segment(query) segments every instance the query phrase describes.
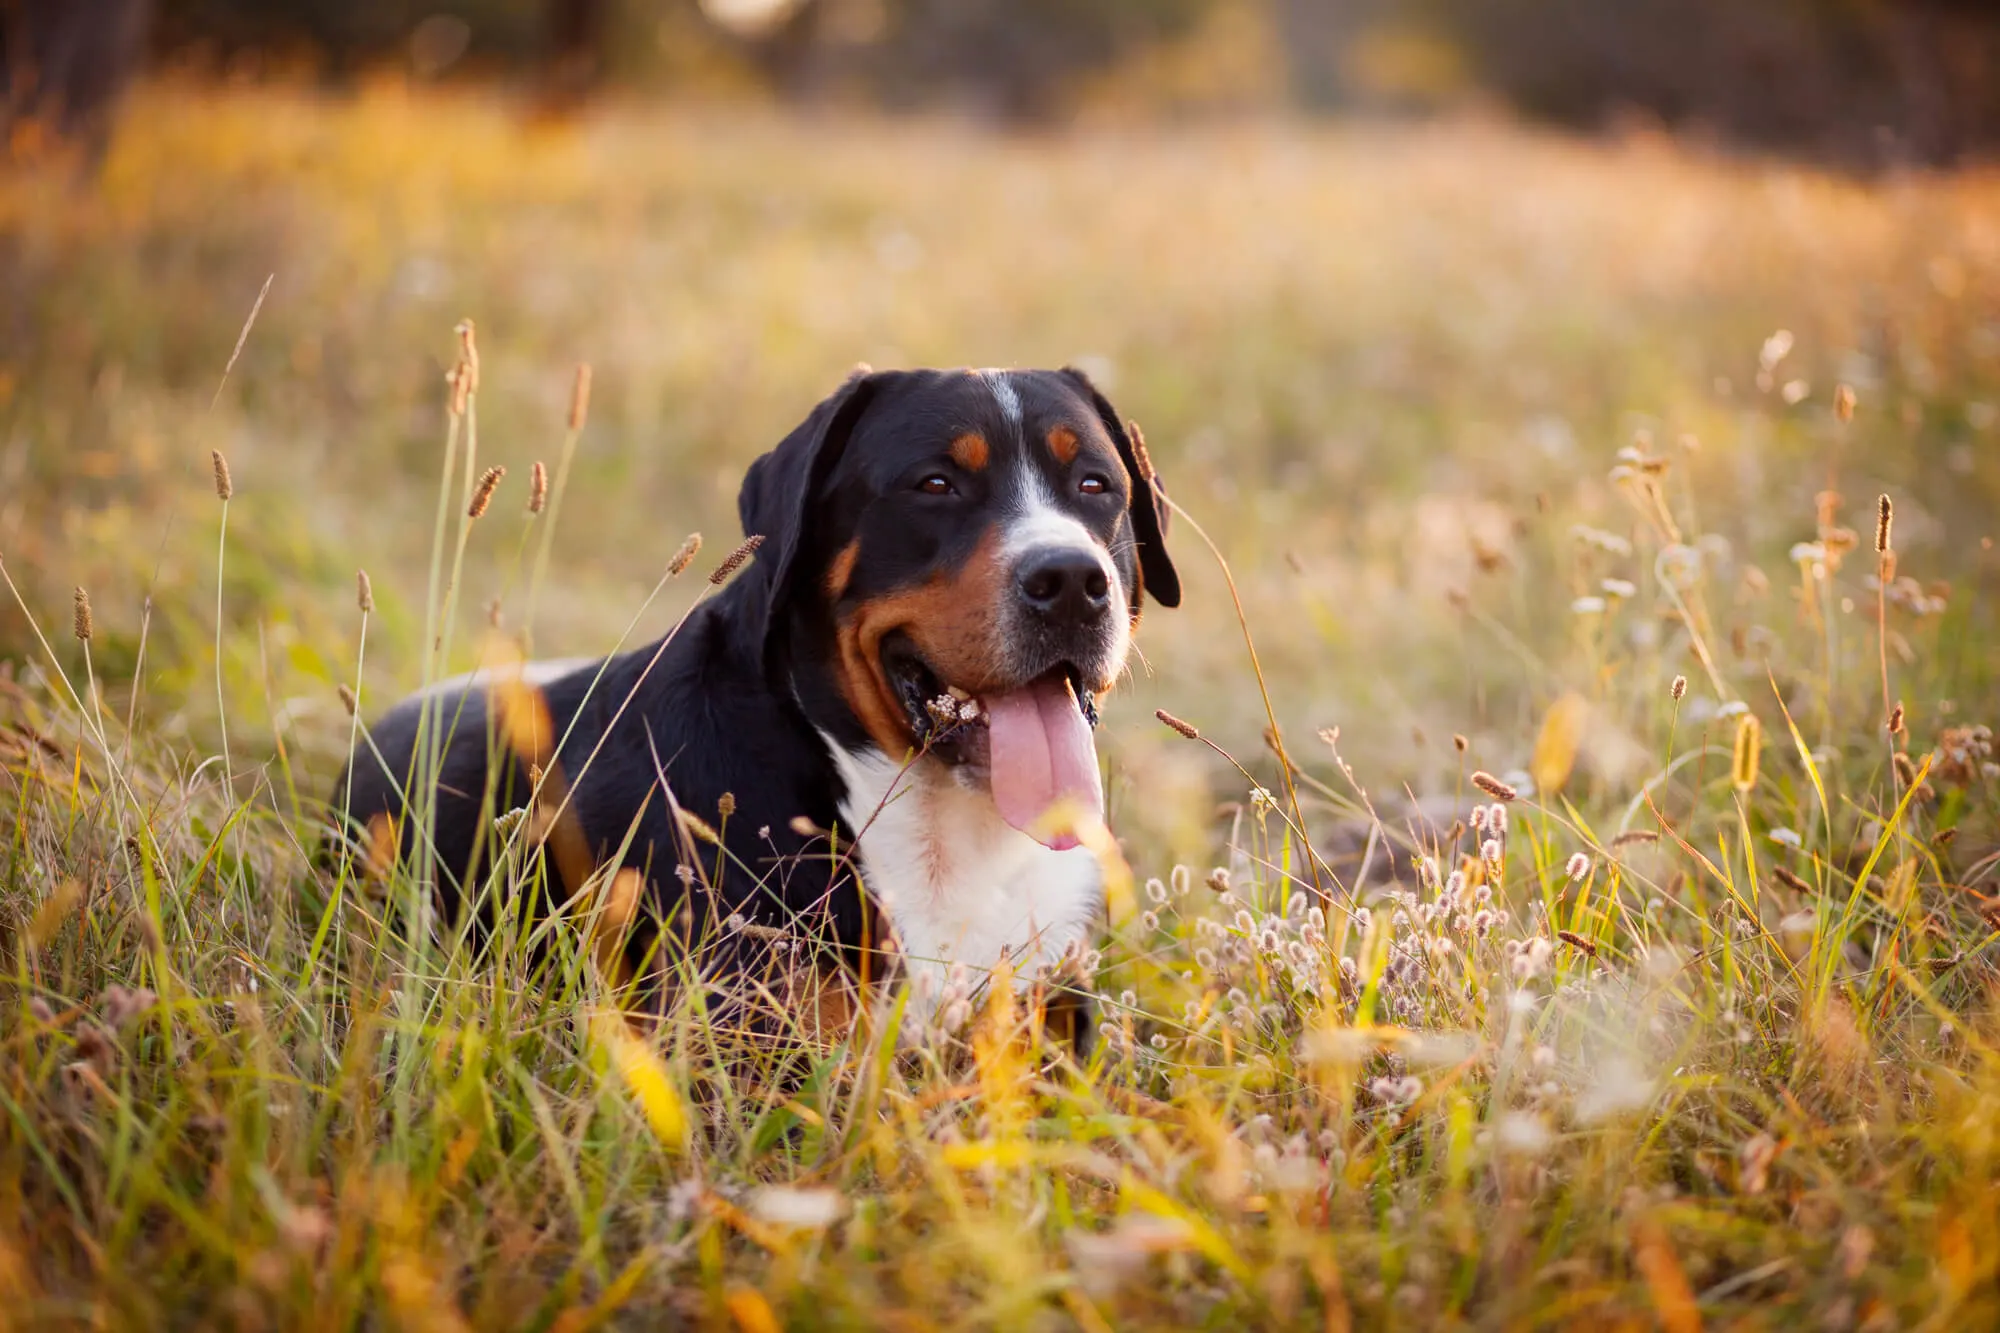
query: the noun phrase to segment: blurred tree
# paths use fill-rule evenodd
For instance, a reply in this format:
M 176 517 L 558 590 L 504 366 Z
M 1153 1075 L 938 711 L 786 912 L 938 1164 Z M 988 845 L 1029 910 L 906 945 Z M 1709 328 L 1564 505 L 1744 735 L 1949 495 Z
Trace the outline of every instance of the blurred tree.
M 569 8 L 576 0 L 161 0 L 156 48 L 220 66 L 274 59 L 311 66 L 336 79 L 348 77 L 373 63 L 411 61 L 427 74 L 442 73 L 442 68 L 425 68 L 428 43 L 420 35 L 439 32 L 438 23 L 458 24 L 465 37 L 455 57 L 496 65 L 527 64 L 551 50 L 551 39 L 574 29 L 556 10 Z
M 342 78 L 373 63 L 396 62 L 427 78 L 458 68 L 536 70 L 544 108 L 562 111 L 586 98 L 608 71 L 657 84 L 750 70 L 787 98 L 856 97 L 894 108 L 945 104 L 1021 124 L 1062 119 L 1092 75 L 1170 41 L 1201 59 L 1199 27 L 1229 4 L 1256 9 L 1259 23 L 1282 39 L 1282 55 L 1269 58 L 1271 82 L 1305 105 L 1422 111 L 1485 92 L 1531 115 L 1592 129 L 1637 113 L 1672 127 L 1711 130 L 1736 141 L 1857 161 L 1948 163 L 2000 146 L 2000 0 L 2 0 L 9 122 L 51 117 L 99 143 L 149 8 L 157 7 L 157 46 L 220 69 L 276 60 Z
M 1469 55 L 1479 80 L 1526 112 L 1572 125 L 1597 126 L 1636 110 L 1673 127 L 1707 127 L 1737 140 L 1858 159 L 1951 163 L 1978 148 L 2000 145 L 2000 7 L 1984 0 L 1502 0 L 1419 0 Z
M 544 0 L 544 104 L 556 112 L 574 106 L 593 91 L 602 75 L 610 12 L 609 0 Z
M 889 107 L 948 105 L 1020 124 L 1059 119 L 1068 109 L 1078 76 L 1113 64 L 1146 45 L 1185 32 L 1213 0 L 701 0 L 709 19 L 735 34 L 755 63 L 789 96 L 814 96 L 837 90 L 859 91 Z
M 89 168 L 100 161 L 106 149 L 117 103 L 136 69 L 144 46 L 150 8 L 149 0 L 0 0 L 0 139 L 11 145 L 43 131 L 81 144 Z

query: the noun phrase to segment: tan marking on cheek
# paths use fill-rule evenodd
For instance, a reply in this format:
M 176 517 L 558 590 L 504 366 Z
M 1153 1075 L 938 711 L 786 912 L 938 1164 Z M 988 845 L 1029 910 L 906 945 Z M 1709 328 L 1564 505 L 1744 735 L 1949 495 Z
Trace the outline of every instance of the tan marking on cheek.
M 1045 437 L 1048 448 L 1057 461 L 1066 466 L 1076 459 L 1080 446 L 1077 434 L 1067 426 L 1058 425 L 1050 429 Z
M 824 586 L 830 600 L 837 601 L 843 596 L 851 580 L 854 567 L 858 558 L 859 544 L 858 538 L 846 546 L 838 553 L 830 564 Z
M 990 447 L 984 436 L 976 432 L 968 432 L 956 438 L 950 446 L 951 457 L 961 467 L 969 471 L 977 472 L 985 469 L 990 459 Z
M 915 744 L 905 712 L 882 667 L 881 643 L 893 632 L 907 633 L 931 669 L 946 683 L 976 693 L 998 682 L 1004 656 L 998 636 L 1000 600 L 1005 584 L 998 556 L 997 534 L 989 531 L 962 568 L 936 577 L 919 586 L 861 602 L 842 618 L 837 633 L 840 682 L 844 697 L 870 735 L 886 754 L 898 755 Z

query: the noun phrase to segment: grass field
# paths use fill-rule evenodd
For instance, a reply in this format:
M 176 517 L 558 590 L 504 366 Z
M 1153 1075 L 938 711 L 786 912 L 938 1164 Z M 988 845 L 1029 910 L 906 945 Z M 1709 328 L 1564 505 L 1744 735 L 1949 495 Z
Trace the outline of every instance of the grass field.
M 1849 180 L 1641 140 L 1579 144 L 1489 124 L 1110 126 L 1011 140 L 946 122 L 795 121 L 746 109 L 613 107 L 576 126 L 529 126 L 503 101 L 369 87 L 347 98 L 161 85 L 143 90 L 95 190 L 19 164 L 0 183 L 0 733 L 0 1327 L 1081 1327 L 1976 1328 L 2000 1322 L 2000 1028 L 1994 943 L 2000 912 L 2000 625 L 2000 177 Z M 708 586 L 694 573 L 649 596 L 687 532 L 728 551 L 740 472 L 856 363 L 1087 364 L 1141 424 L 1174 496 L 1229 560 L 1260 674 L 1219 564 L 1182 521 L 1183 609 L 1147 615 L 1135 681 L 1106 708 L 1111 822 L 1131 874 L 1093 971 L 1107 1038 L 1088 1068 L 1045 1069 L 1003 1040 L 1005 1005 L 899 1052 L 893 1020 L 843 1042 L 798 1039 L 718 1074 L 721 1034 L 688 1011 L 643 1038 L 606 1019 L 586 921 L 558 923 L 542 960 L 407 930 L 379 897 L 307 873 L 312 817 L 352 734 L 343 685 L 369 714 L 425 677 L 523 647 L 568 655 L 658 636 Z M 510 469 L 486 518 L 463 525 L 459 475 L 439 494 L 460 318 L 478 324 L 477 461 Z M 555 509 L 525 513 L 530 465 L 558 464 L 577 362 L 593 367 L 590 410 Z M 449 609 L 428 593 L 437 537 L 464 556 Z M 1878 580 L 1878 495 L 1893 499 L 1892 579 Z M 1205 745 L 1154 722 L 1156 706 L 1200 727 Z

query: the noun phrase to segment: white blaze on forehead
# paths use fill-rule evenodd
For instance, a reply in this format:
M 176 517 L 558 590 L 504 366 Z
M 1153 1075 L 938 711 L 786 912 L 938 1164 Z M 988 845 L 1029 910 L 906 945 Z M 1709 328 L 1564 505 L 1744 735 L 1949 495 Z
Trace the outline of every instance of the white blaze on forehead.
M 1022 426 L 1023 416 L 1020 399 L 1009 379 L 1009 373 L 1003 369 L 987 369 L 977 372 L 995 398 L 1009 424 L 1017 430 Z

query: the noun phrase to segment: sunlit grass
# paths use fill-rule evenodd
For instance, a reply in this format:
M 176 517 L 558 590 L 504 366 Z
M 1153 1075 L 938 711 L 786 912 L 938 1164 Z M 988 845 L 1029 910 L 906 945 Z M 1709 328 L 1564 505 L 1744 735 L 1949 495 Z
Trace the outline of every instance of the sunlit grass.
M 2000 389 L 1998 187 L 1969 177 L 1866 188 L 1789 170 L 1705 162 L 1658 146 L 1578 147 L 1488 128 L 1320 130 L 1275 125 L 1008 143 L 949 128 L 620 110 L 564 134 L 522 135 L 504 106 L 371 92 L 349 102 L 150 90 L 96 198 L 0 184 L 0 274 L 25 299 L 5 326 L 0 550 L 9 578 L 0 697 L 0 1288 L 17 1323 L 146 1326 L 1289 1326 L 1985 1326 L 1996 1318 L 1995 835 L 1994 408 Z M 1115 827 L 1135 884 L 1088 967 L 1104 1039 L 1086 1067 L 1042 1063 L 999 1036 L 1030 1015 L 965 987 L 943 998 L 944 1030 L 905 1034 L 891 1005 L 854 1033 L 732 1034 L 691 1004 L 628 1029 L 597 939 L 619 916 L 594 900 L 542 927 L 505 912 L 539 887 L 516 867 L 486 886 L 511 926 L 485 947 L 420 923 L 418 886 L 312 874 L 313 809 L 353 728 L 336 688 L 359 689 L 364 714 L 425 679 L 522 648 L 571 654 L 666 631 L 707 584 L 660 578 L 688 530 L 728 551 L 739 471 L 857 361 L 1044 362 L 1101 357 L 1190 519 L 1213 536 L 1233 581 L 1185 522 L 1175 532 L 1190 605 L 1144 624 L 1145 671 L 1107 710 Z M 478 317 L 479 393 L 452 415 L 453 323 Z M 1894 496 L 1895 577 L 1877 580 L 1876 494 Z M 525 512 L 534 460 L 568 475 L 543 515 Z M 591 419 L 566 437 L 577 360 L 593 363 Z M 278 275 L 213 412 L 221 370 L 269 273 Z M 487 465 L 511 469 L 477 522 L 463 516 Z M 225 545 L 209 449 L 232 465 Z M 74 585 L 92 595 L 88 644 L 70 632 Z M 354 567 L 367 566 L 380 610 L 357 607 Z

